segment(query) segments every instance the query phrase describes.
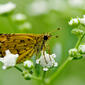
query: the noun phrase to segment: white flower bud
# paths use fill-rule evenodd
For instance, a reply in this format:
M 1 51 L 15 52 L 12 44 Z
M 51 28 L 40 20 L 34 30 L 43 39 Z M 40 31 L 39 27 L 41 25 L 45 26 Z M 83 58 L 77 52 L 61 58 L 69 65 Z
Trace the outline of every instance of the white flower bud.
M 39 64 L 40 60 L 41 59 L 37 59 L 36 62 L 36 64 Z
M 76 35 L 80 35 L 84 33 L 83 30 L 79 29 L 74 29 L 73 28 L 72 33 Z
M 85 18 L 79 18 L 79 20 L 81 24 L 85 25 Z
M 56 61 L 54 64 L 54 67 L 57 67 L 58 65 L 58 63 Z
M 78 50 L 75 48 L 69 50 L 69 55 L 72 57 L 77 57 Z
M 85 54 L 85 45 L 80 45 L 78 49 L 81 54 Z
M 24 67 L 28 69 L 34 68 L 33 67 L 33 62 L 29 60 L 28 60 L 24 62 Z
M 48 68 L 43 68 L 43 71 L 48 71 Z
M 24 79 L 29 80 L 31 79 L 31 77 L 29 73 L 28 73 L 24 75 Z

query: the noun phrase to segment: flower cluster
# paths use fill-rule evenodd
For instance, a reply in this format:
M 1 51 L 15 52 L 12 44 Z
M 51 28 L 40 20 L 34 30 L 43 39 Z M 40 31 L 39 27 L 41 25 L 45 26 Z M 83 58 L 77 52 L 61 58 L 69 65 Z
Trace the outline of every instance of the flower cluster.
M 32 71 L 34 66 L 32 61 L 30 60 L 28 60 L 23 63 L 25 70 L 23 72 L 24 79 L 29 80 L 31 79 Z
M 78 23 L 85 25 L 85 15 L 83 15 L 83 18 L 78 18 L 80 17 L 74 18 L 73 18 L 69 21 L 69 25 L 80 24 Z
M 85 44 L 81 45 L 80 45 L 78 50 L 81 54 L 85 54 Z
M 80 17 L 74 18 L 73 18 L 69 21 L 69 25 L 73 26 L 72 33 L 76 35 L 83 35 L 84 33 L 84 31 L 82 29 L 85 24 L 85 15 L 83 15 L 83 18 L 78 18 Z
M 74 58 L 79 59 L 83 57 L 83 54 L 85 54 L 85 44 L 80 44 L 80 43 L 85 35 L 83 28 L 85 24 L 85 15 L 83 15 L 83 18 L 80 18 L 76 17 L 78 18 L 73 18 L 69 21 L 69 25 L 72 25 L 73 26 L 72 33 L 79 36 L 77 37 L 81 37 L 80 38 L 75 47 L 75 48 L 69 50 L 69 56 L 73 57 Z
M 83 55 L 84 53 L 85 55 L 85 44 L 81 44 L 83 45 L 79 45 L 78 49 L 76 48 L 70 49 L 69 52 L 69 56 L 74 57 L 72 58 L 80 59 Z
M 58 65 L 59 64 L 55 61 L 56 55 L 54 54 L 51 55 L 46 53 L 46 51 L 42 51 L 41 53 L 41 57 L 40 58 L 36 60 L 36 63 L 41 65 L 42 66 L 44 71 L 46 71 L 51 67 L 57 67 Z
M 69 21 L 69 25 L 78 24 L 79 22 L 79 18 L 73 18 Z

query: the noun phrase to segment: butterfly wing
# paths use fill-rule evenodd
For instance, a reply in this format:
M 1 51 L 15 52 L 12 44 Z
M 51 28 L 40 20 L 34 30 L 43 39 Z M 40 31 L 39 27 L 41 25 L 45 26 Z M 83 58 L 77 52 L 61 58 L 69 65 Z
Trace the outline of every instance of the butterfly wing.
M 11 53 L 15 54 L 19 54 L 19 59 L 18 57 L 17 63 L 23 62 L 24 61 L 28 59 L 30 59 L 31 56 L 35 53 L 35 49 L 36 39 L 35 35 L 31 34 L 0 34 L 0 56 L 2 56 L 0 57 L 5 56 L 5 52 L 6 50 L 10 50 Z

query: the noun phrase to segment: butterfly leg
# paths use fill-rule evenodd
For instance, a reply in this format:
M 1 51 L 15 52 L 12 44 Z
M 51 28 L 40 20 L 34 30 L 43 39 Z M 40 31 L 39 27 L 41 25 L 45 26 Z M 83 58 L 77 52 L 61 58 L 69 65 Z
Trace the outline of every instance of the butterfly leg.
M 50 62 L 52 60 L 50 56 L 51 52 L 48 42 L 47 44 L 46 42 L 45 47 L 47 49 L 49 56 Z

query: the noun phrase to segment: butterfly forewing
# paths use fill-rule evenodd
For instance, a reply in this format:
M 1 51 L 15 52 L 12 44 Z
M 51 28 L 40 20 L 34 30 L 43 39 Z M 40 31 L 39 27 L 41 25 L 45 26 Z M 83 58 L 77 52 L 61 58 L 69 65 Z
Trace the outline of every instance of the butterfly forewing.
M 43 38 L 44 36 L 44 34 L 0 34 L 0 57 L 4 57 L 5 56 L 5 52 L 6 50 L 10 50 L 11 53 L 15 54 L 19 54 L 19 59 L 18 57 L 17 63 L 20 63 L 26 60 L 31 58 L 31 57 L 34 53 L 38 54 L 43 48 L 45 44 L 45 42 Z

